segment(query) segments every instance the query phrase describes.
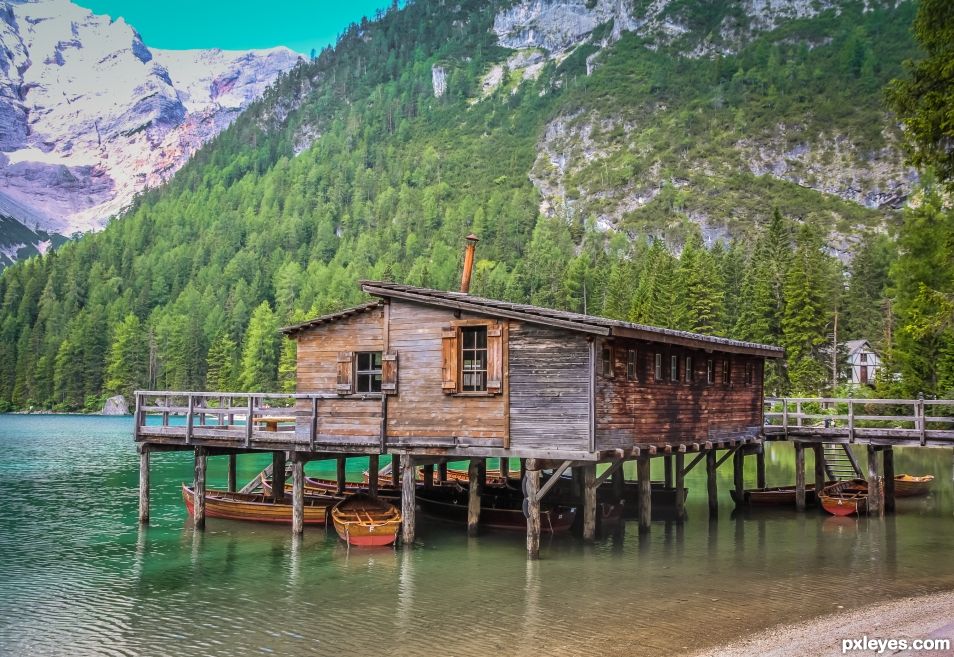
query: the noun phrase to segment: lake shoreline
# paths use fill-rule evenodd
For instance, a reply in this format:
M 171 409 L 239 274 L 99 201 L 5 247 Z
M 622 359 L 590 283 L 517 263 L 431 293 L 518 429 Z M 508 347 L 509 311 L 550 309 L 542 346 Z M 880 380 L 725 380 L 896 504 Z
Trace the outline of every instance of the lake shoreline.
M 756 654 L 765 657 L 788 657 L 795 654 L 822 656 L 849 654 L 876 654 L 879 650 L 843 650 L 842 641 L 848 639 L 903 639 L 909 642 L 916 639 L 951 639 L 954 645 L 954 621 L 950 615 L 954 605 L 954 590 L 903 598 L 874 604 L 868 607 L 838 612 L 795 624 L 780 624 L 727 643 L 691 653 L 691 657 L 749 657 Z M 899 651 L 888 648 L 880 654 L 901 655 L 918 654 L 910 650 Z M 954 655 L 954 651 L 925 651 L 919 654 Z

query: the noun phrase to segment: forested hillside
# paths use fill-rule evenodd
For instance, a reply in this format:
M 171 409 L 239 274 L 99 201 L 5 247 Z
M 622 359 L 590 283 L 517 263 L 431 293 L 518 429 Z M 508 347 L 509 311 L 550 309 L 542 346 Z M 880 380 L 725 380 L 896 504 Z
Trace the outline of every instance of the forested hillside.
M 422 0 L 351 27 L 333 48 L 290 72 L 164 186 L 146 194 L 102 232 L 7 269 L 0 277 L 0 407 L 97 408 L 103 396 L 143 387 L 169 389 L 289 389 L 294 386 L 294 345 L 278 340 L 277 326 L 360 302 L 359 278 L 385 279 L 449 289 L 458 281 L 462 237 L 472 230 L 481 237 L 473 293 L 783 345 L 789 357 L 771 377 L 771 390 L 815 392 L 831 384 L 828 352 L 837 312 L 839 339 L 866 337 L 899 358 L 894 364 L 905 376 L 887 385 L 930 394 L 954 388 L 954 351 L 949 333 L 905 332 L 924 276 L 950 276 L 951 265 L 936 231 L 950 230 L 951 212 L 929 180 L 917 189 L 904 212 L 840 191 L 839 182 L 808 178 L 853 168 L 870 178 L 898 156 L 898 130 L 884 108 L 881 89 L 918 50 L 909 31 L 915 6 L 851 2 L 740 41 L 717 55 L 687 56 L 725 20 L 725 3 L 670 3 L 693 29 L 665 44 L 625 32 L 593 58 L 609 26 L 563 57 L 545 57 L 530 76 L 517 67 L 489 86 L 486 77 L 511 56 L 490 29 L 504 2 L 426 2 Z M 435 69 L 440 70 L 447 88 L 437 89 Z M 780 173 L 775 152 L 787 163 Z

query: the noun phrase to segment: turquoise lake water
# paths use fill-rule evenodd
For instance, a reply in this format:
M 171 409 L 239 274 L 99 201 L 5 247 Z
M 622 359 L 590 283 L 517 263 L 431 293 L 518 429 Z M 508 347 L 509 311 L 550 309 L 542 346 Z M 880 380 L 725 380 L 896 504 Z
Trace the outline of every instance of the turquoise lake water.
M 796 621 L 877 600 L 954 588 L 954 490 L 952 486 L 952 449 L 896 449 L 896 471 L 937 476 L 931 497 L 899 500 L 897 514 L 884 519 L 838 519 L 813 512 L 776 511 L 734 515 L 729 495 L 731 462 L 720 470 L 721 518 L 710 524 L 706 512 L 704 469 L 698 468 L 687 476 L 689 520 L 682 526 L 657 520 L 649 534 L 640 538 L 634 521 L 590 546 L 569 535 L 543 539 L 541 562 L 527 562 L 523 534 L 489 533 L 468 540 L 462 528 L 418 517 L 418 541 L 412 548 L 347 550 L 331 530 L 307 528 L 304 540 L 294 541 L 288 528 L 209 519 L 205 532 L 194 532 L 180 497 L 179 482 L 192 480 L 191 453 L 153 454 L 151 525 L 141 529 L 136 521 L 138 459 L 131 436 L 132 418 L 0 415 L 0 655 L 344 655 L 670 655 L 712 645 L 782 622 Z M 769 445 L 767 464 L 769 486 L 794 481 L 792 445 Z M 239 456 L 239 479 L 252 478 L 267 462 L 267 457 Z M 225 457 L 210 458 L 209 486 L 225 486 Z M 333 476 L 334 462 L 308 464 L 308 473 Z M 348 475 L 358 477 L 366 462 L 354 460 Z

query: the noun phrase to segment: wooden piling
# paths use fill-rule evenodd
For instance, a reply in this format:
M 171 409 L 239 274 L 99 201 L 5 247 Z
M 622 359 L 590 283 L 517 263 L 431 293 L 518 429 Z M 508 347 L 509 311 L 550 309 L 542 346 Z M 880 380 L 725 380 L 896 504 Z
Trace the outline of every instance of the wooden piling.
M 402 470 L 401 455 L 399 454 L 393 454 L 391 462 L 391 480 L 395 486 L 398 486 L 401 479 Z
M 822 443 L 813 445 L 814 457 L 814 473 L 815 493 L 816 499 L 821 499 L 817 497 L 821 494 L 826 482 L 824 447 Z M 819 501 L 819 507 L 821 506 Z
M 584 502 L 583 507 L 584 512 L 583 523 L 583 540 L 589 542 L 595 540 L 596 528 L 597 494 L 596 479 L 596 463 L 583 466 L 583 498 Z
M 684 521 L 686 517 L 685 506 L 685 454 L 678 451 L 675 455 L 675 484 L 676 488 L 675 497 L 675 507 L 676 519 L 680 522 Z
M 378 495 L 378 483 L 379 461 L 379 454 L 371 454 L 369 457 L 369 467 L 368 476 L 369 494 L 374 497 Z
M 625 474 L 621 465 L 612 473 L 612 488 L 614 496 L 617 500 L 623 499 L 625 492 Z
M 524 461 L 526 469 L 524 474 L 525 480 L 524 489 L 526 497 L 525 502 L 527 513 L 527 548 L 528 558 L 532 560 L 539 559 L 541 526 L 539 493 L 541 474 L 535 459 L 529 459 Z
M 428 464 L 423 467 L 423 474 L 424 480 L 423 484 L 425 489 L 431 489 L 433 486 L 434 468 L 434 464 Z
M 640 457 L 637 461 L 637 476 L 639 488 L 639 530 L 641 534 L 650 531 L 651 521 L 651 494 L 650 459 L 647 457 Z
M 337 492 L 339 495 L 343 494 L 346 488 L 346 457 L 337 457 L 336 462 L 336 478 Z
M 281 450 L 273 452 L 272 483 L 272 497 L 273 501 L 278 502 L 284 500 L 284 496 L 286 479 L 286 453 Z
M 883 507 L 880 503 L 881 499 L 881 491 L 879 473 L 877 461 L 878 454 L 876 446 L 870 445 L 867 448 L 868 472 L 868 509 L 870 515 L 883 515 Z
M 794 442 L 795 456 L 795 485 L 796 509 L 799 511 L 804 511 L 806 507 L 806 482 L 804 446 L 801 442 Z
M 438 469 L 438 473 L 439 481 L 443 483 L 447 481 L 447 473 L 448 469 L 446 461 L 439 463 Z
M 664 467 L 664 485 L 666 489 L 672 489 L 674 484 L 673 481 L 673 459 L 671 455 L 667 455 L 663 457 Z
M 139 476 L 139 522 L 143 524 L 148 524 L 149 520 L 150 506 L 150 462 L 149 447 L 146 443 L 139 446 L 140 463 Z
M 884 510 L 887 512 L 895 512 L 895 475 L 893 453 L 893 447 L 889 446 L 882 449 L 883 471 L 884 503 Z
M 733 480 L 736 497 L 740 502 L 744 500 L 744 450 L 740 447 L 735 450 L 733 457 Z
M 707 487 L 709 515 L 711 519 L 718 517 L 718 497 L 716 471 L 716 449 L 709 449 L 706 453 Z
M 468 492 L 468 503 L 467 536 L 476 536 L 478 532 L 478 528 L 480 512 L 481 479 L 480 475 L 483 459 L 471 459 L 469 463 L 468 474 L 469 479 Z
M 296 455 L 293 455 L 292 462 L 292 486 L 293 490 L 292 505 L 292 532 L 294 536 L 299 536 L 303 534 L 304 520 L 304 461 Z
M 765 452 L 765 448 L 764 444 L 759 444 L 756 454 L 756 486 L 759 488 L 766 488 Z
M 402 488 L 402 541 L 404 545 L 412 545 L 415 539 L 416 499 L 416 481 L 414 461 L 412 457 L 407 456 L 401 476 Z M 398 476 L 392 470 L 393 476 Z
M 510 479 L 509 457 L 500 457 L 499 462 L 499 466 L 501 474 L 501 478 L 505 484 Z
M 206 448 L 200 446 L 195 448 L 194 484 L 193 522 L 196 529 L 205 529 L 205 511 L 206 505 L 205 501 L 206 479 L 207 453 Z
M 237 484 L 237 455 L 233 453 L 228 455 L 227 489 L 230 492 L 235 492 Z

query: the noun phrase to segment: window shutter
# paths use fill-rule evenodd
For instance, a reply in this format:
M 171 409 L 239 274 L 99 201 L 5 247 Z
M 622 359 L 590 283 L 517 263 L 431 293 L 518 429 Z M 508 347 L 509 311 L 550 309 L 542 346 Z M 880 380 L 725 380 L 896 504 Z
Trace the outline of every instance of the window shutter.
M 502 391 L 503 357 L 503 334 L 502 325 L 491 325 L 487 327 L 487 392 L 493 394 L 500 394 Z
M 337 379 L 336 392 L 339 394 L 349 394 L 353 392 L 353 362 L 354 356 L 353 352 L 338 352 L 337 363 Z
M 458 346 L 458 332 L 456 327 L 444 327 L 442 330 L 442 391 L 446 394 L 451 394 L 457 392 L 458 388 L 458 355 L 459 351 Z
M 398 357 L 396 352 L 389 352 L 382 355 L 382 378 L 381 389 L 384 394 L 396 394 L 398 382 Z

